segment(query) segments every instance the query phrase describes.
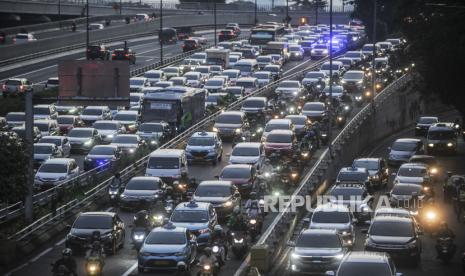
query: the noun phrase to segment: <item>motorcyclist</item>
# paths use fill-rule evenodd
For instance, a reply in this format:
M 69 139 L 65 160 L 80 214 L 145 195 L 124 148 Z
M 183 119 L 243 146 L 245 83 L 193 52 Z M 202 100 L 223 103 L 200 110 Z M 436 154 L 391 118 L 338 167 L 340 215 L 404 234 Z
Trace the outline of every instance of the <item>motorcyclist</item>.
M 315 87 L 320 88 L 318 89 L 323 90 L 325 87 L 325 83 L 321 77 L 319 77 L 317 82 L 315 83 Z
M 110 186 L 115 187 L 121 187 L 122 182 L 120 177 L 120 173 L 118 172 L 117 171 L 114 175 L 114 176 L 110 184 Z
M 177 271 L 176 275 L 179 276 L 189 276 L 191 275 L 189 271 L 188 267 L 186 263 L 181 261 L 177 263 Z
M 214 255 L 213 256 L 212 251 L 210 247 L 206 247 L 204 250 L 204 255 L 201 256 L 199 260 L 199 264 L 202 268 L 203 267 L 206 265 L 210 265 L 211 268 L 213 272 L 213 275 L 216 275 L 219 267 L 218 261 Z M 200 275 L 201 271 L 197 274 Z
M 94 231 L 92 234 L 91 240 L 91 244 L 89 249 L 86 253 L 86 260 L 94 259 L 100 262 L 102 268 L 103 268 L 104 262 L 104 250 L 103 245 L 101 241 L 101 235 L 99 231 Z
M 251 192 L 247 201 L 244 207 L 248 216 L 251 217 L 257 217 L 261 215 L 262 213 L 260 208 L 259 207 L 259 202 L 257 198 L 257 193 L 255 192 Z
M 213 244 L 217 243 L 218 244 L 224 247 L 224 258 L 227 259 L 228 251 L 228 245 L 227 236 L 222 227 L 219 224 L 215 226 L 213 230 L 211 239 Z
M 325 92 L 322 92 L 319 97 L 319 101 L 325 103 L 327 99 L 327 96 Z
M 150 227 L 149 215 L 148 212 L 146 210 L 142 210 L 140 211 L 139 211 L 135 214 L 133 223 L 134 223 L 135 228 L 144 228 L 149 231 Z
M 456 191 L 455 193 L 456 195 L 454 199 L 455 204 L 454 205 L 454 209 L 456 213 L 457 221 L 460 221 L 460 216 L 462 212 L 465 208 L 465 184 L 463 180 L 459 178 L 458 177 L 459 180 L 453 182 L 456 186 Z
M 69 273 L 74 276 L 77 276 L 77 266 L 76 262 L 72 256 L 72 250 L 69 248 L 65 248 L 62 252 L 62 258 L 61 258 L 54 263 L 53 267 L 52 272 L 57 272 L 59 267 L 63 265 L 64 266 L 68 269 Z
M 352 97 L 349 96 L 347 92 L 348 91 L 343 91 L 343 92 L 340 98 L 341 102 L 347 104 L 351 104 L 352 102 Z
M 71 24 L 71 28 L 72 32 L 75 32 L 77 28 L 76 23 L 73 21 Z
M 455 237 L 455 235 L 453 231 L 449 228 L 447 223 L 444 221 L 442 221 L 440 225 L 439 229 L 437 233 L 437 237 L 440 238 L 440 237 L 445 238 L 449 238 L 454 239 Z
M 246 224 L 244 216 L 242 214 L 239 206 L 236 206 L 233 210 L 233 214 L 229 219 L 227 225 L 229 229 L 229 233 L 234 231 L 238 232 L 242 232 L 247 231 L 247 224 Z
M 318 121 L 314 121 L 316 122 L 313 122 L 310 128 L 310 129 L 314 131 L 315 135 L 315 146 L 318 150 L 320 147 L 320 143 L 321 127 L 320 123 Z

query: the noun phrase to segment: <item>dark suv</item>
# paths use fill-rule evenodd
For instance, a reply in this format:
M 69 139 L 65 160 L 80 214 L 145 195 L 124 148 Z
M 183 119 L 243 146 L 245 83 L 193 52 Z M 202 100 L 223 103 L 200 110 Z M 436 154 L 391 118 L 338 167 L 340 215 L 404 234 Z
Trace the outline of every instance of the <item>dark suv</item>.
M 109 60 L 110 58 L 110 52 L 106 47 L 106 46 L 102 44 L 100 45 L 89 45 L 87 48 L 87 59 L 90 60 L 98 59 L 105 60 Z
M 88 212 L 86 213 L 81 213 L 70 227 L 70 231 L 66 238 L 65 247 L 70 248 L 74 251 L 85 250 L 88 245 L 94 232 L 99 230 L 101 237 L 101 241 L 104 247 L 105 251 L 112 254 L 116 254 L 117 249 L 123 247 L 125 239 L 125 227 L 123 222 L 116 213 L 110 212 Z
M 182 46 L 183 52 L 187 52 L 201 48 L 201 46 L 197 39 L 186 39 L 183 44 Z
M 386 161 L 382 158 L 360 158 L 355 160 L 354 159 L 352 166 L 358 168 L 365 168 L 368 170 L 370 179 L 372 184 L 379 188 L 387 185 L 389 177 L 389 172 L 388 167 Z
M 396 273 L 396 267 L 394 263 L 388 254 L 384 253 L 372 252 L 349 252 L 343 259 L 336 273 L 332 272 L 327 272 L 326 275 L 349 276 L 371 275 L 384 276 L 402 276 L 402 273 Z
M 129 63 L 134 65 L 136 62 L 136 57 L 135 52 L 128 48 L 125 48 L 121 49 L 115 49 L 112 54 L 112 60 L 125 60 L 129 61 Z

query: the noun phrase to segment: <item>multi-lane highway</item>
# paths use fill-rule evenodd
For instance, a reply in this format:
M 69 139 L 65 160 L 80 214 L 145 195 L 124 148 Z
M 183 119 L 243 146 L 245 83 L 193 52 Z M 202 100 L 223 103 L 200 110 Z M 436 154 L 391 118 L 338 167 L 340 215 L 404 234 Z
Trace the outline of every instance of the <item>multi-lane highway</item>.
M 421 261 L 417 267 L 412 267 L 409 263 L 403 262 L 396 262 L 398 271 L 408 276 L 428 276 L 451 275 L 463 275 L 461 260 L 462 253 L 465 252 L 465 237 L 463 234 L 465 230 L 465 223 L 458 223 L 451 205 L 443 203 L 442 180 L 435 183 L 436 202 L 438 210 L 444 215 L 444 219 L 456 235 L 455 243 L 457 246 L 457 251 L 450 264 L 444 265 L 442 261 L 437 258 L 435 246 L 436 242 L 435 238 L 426 233 L 421 237 L 423 248 L 421 256 Z M 465 174 L 465 168 L 463 165 L 465 161 L 465 143 L 459 138 L 458 147 L 458 153 L 452 156 L 444 155 L 440 155 L 436 157 L 442 174 L 445 178 L 447 171 L 457 174 Z M 387 158 L 388 153 L 388 149 L 397 138 L 414 137 L 414 132 L 412 127 L 396 133 L 377 144 L 373 147 L 367 148 L 365 157 L 380 157 Z M 273 271 L 272 275 L 290 275 L 289 258 L 291 249 L 288 248 L 280 259 L 280 263 L 273 267 Z M 355 245 L 353 250 L 358 251 L 363 251 L 366 234 L 362 233 L 362 229 L 367 229 L 369 225 L 357 225 Z M 392 173 L 387 187 L 374 193 L 376 199 L 383 195 L 391 189 L 394 178 L 393 174 L 396 172 L 396 168 L 391 168 L 390 173 Z M 458 115 L 456 111 L 437 114 L 442 121 L 453 121 Z

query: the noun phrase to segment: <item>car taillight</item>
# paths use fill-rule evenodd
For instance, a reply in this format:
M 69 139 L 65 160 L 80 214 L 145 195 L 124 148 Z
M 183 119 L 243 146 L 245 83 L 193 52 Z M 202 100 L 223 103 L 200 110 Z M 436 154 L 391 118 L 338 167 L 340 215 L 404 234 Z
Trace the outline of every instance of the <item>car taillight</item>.
M 19 88 L 20 91 L 23 91 L 24 90 L 24 86 L 22 85 L 20 85 Z
M 16 42 L 16 38 L 13 38 L 13 42 L 15 43 Z
M 117 55 L 116 54 L 112 54 L 113 57 Z
M 129 57 L 129 54 L 125 54 L 126 57 Z
M 7 88 L 6 84 L 3 84 L 2 88 L 5 92 L 7 89 Z

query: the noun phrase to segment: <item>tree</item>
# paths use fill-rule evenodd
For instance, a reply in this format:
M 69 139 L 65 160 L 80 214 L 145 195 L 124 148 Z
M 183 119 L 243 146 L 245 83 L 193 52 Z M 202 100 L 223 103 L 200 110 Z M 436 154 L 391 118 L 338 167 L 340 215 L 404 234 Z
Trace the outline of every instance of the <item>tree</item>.
M 26 146 L 16 134 L 12 132 L 0 132 L 0 155 L 2 167 L 0 171 L 0 201 L 3 203 L 15 203 L 24 199 L 28 191 L 26 184 L 26 174 L 24 169 L 27 162 L 27 158 L 25 154 Z
M 404 54 L 416 64 L 417 71 L 421 74 L 425 82 L 426 89 L 421 92 L 429 94 L 434 93 L 439 95 L 443 103 L 452 105 L 462 114 L 462 122 L 465 121 L 465 94 L 458 89 L 463 81 L 463 64 L 465 64 L 465 6 L 461 0 L 444 0 L 439 4 L 434 4 L 434 1 L 426 0 L 378 0 L 377 35 L 378 41 L 384 39 L 387 34 L 395 36 L 404 36 L 408 42 Z M 361 19 L 365 23 L 368 35 L 371 36 L 372 24 L 373 0 L 353 0 L 354 8 L 353 17 Z

